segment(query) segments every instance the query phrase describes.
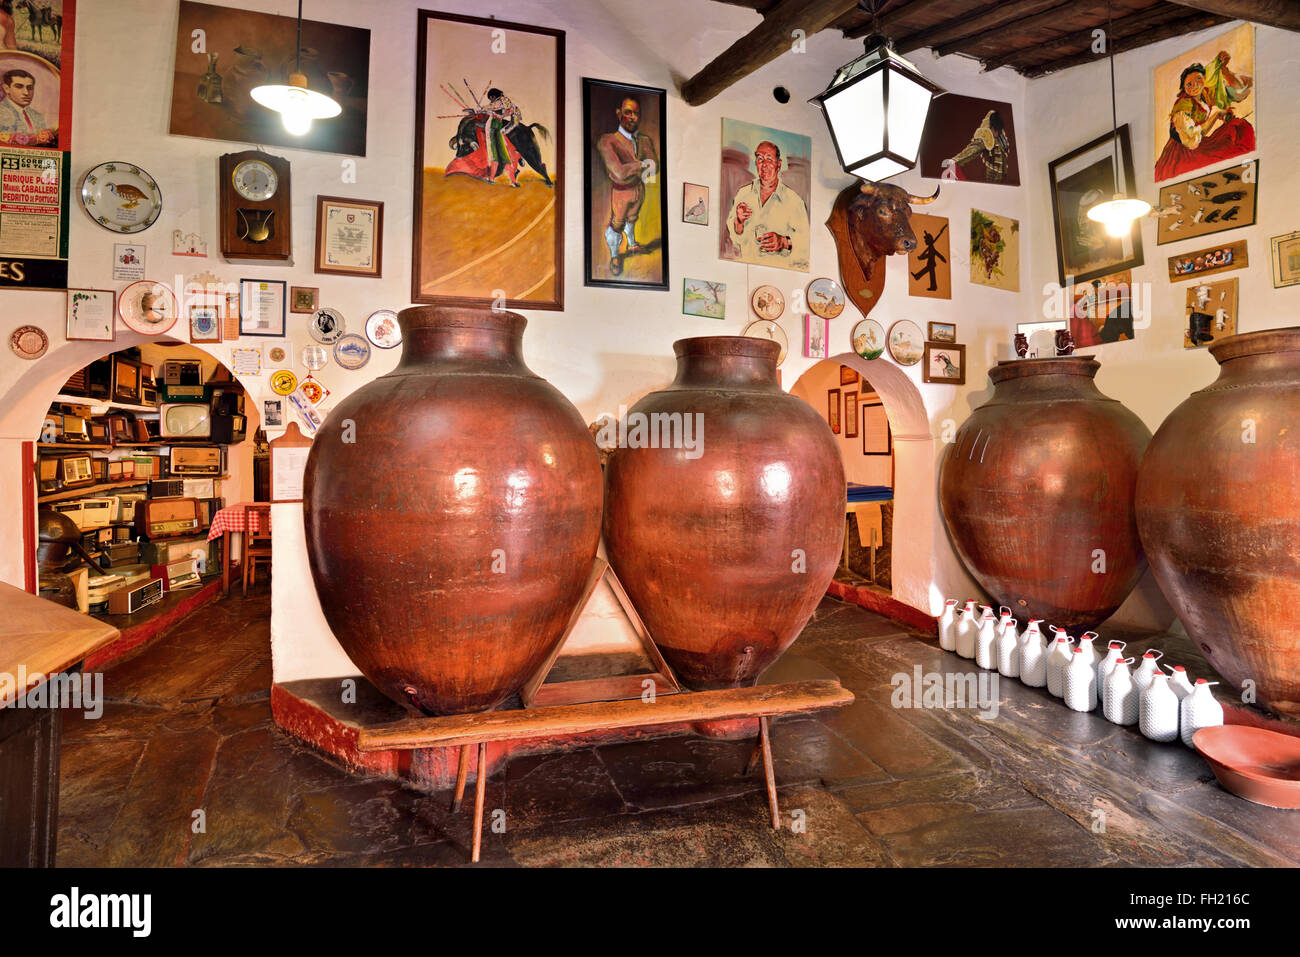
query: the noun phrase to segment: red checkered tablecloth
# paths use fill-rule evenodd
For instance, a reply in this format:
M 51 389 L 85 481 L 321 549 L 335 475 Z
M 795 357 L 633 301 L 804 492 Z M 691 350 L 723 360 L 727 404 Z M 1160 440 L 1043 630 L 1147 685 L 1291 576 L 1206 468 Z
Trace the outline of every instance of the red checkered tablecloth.
M 210 541 L 220 537 L 226 532 L 232 532 L 261 531 L 260 524 L 260 514 L 255 511 L 251 512 L 247 510 L 247 506 L 257 503 L 245 502 L 223 508 L 216 513 L 211 522 L 207 538 Z

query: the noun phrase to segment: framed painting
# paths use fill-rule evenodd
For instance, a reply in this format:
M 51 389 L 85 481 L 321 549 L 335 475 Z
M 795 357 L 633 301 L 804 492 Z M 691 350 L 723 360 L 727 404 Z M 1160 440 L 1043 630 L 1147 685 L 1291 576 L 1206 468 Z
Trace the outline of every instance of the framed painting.
M 1154 181 L 1161 182 L 1256 150 L 1254 31 L 1252 24 L 1244 24 L 1153 68 L 1155 150 Z
M 1274 288 L 1300 284 L 1300 231 L 1273 237 L 1271 241 L 1271 249 L 1273 284 Z
M 1094 205 L 1119 193 L 1136 196 L 1129 128 L 1127 124 L 1118 127 L 1119 169 L 1120 182 L 1116 181 L 1116 132 L 1109 132 L 1048 163 L 1057 256 L 1058 283 L 1063 287 L 1143 265 L 1140 223 L 1135 221 L 1127 235 L 1118 238 L 1108 235 L 1103 225 L 1088 218 L 1087 211 Z
M 67 289 L 65 336 L 69 341 L 87 340 L 92 341 L 114 341 L 116 320 L 116 293 L 112 290 L 80 289 Z
M 965 357 L 966 346 L 944 342 L 926 342 L 924 347 L 923 366 L 923 381 L 929 383 L 964 385 L 966 380 Z
M 717 319 L 724 319 L 726 314 L 726 283 L 686 278 L 683 281 L 683 305 L 682 310 L 684 315 L 707 317 Z
M 687 223 L 707 226 L 709 213 L 709 187 L 703 185 L 683 183 L 682 221 Z
M 849 438 L 858 438 L 858 399 L 859 395 L 857 391 L 846 391 L 843 396 L 844 406 L 844 437 Z
M 828 389 L 828 423 L 832 432 L 838 435 L 841 433 L 840 406 L 841 389 Z
M 1019 220 L 971 208 L 970 277 L 971 282 L 1009 291 L 1019 291 Z
M 666 90 L 586 78 L 582 79 L 585 176 L 584 283 L 589 286 L 666 289 L 668 285 L 668 235 L 664 225 L 667 206 L 666 157 Z
M 1159 204 L 1162 209 L 1171 209 L 1174 215 L 1160 216 L 1157 228 L 1157 244 L 1164 244 L 1254 224 L 1257 216 L 1259 159 L 1252 160 L 1209 173 L 1199 173 L 1189 178 L 1162 186 L 1159 191 Z
M 549 310 L 563 309 L 564 165 L 564 31 L 502 21 L 420 10 L 418 16 L 412 298 L 413 302 Z
M 722 119 L 722 141 L 719 209 L 722 219 L 719 225 L 720 259 L 809 272 L 810 234 L 811 137 L 726 118 Z
M 1011 104 L 945 92 L 932 101 L 921 141 L 918 162 L 923 177 L 1020 186 L 1017 148 Z
M 909 218 L 917 240 L 917 246 L 908 256 L 909 295 L 928 298 L 951 299 L 951 275 L 948 218 L 913 212 Z
M 1071 304 L 1069 320 L 1069 330 L 1077 350 L 1109 343 L 1134 340 L 1135 336 L 1132 302 L 1133 282 L 1131 269 L 1074 285 L 1071 290 Z
M 930 321 L 928 324 L 928 341 L 951 343 L 956 343 L 956 324 L 948 322 Z
M 375 278 L 382 278 L 383 232 L 383 202 L 325 196 L 317 196 L 315 256 L 315 273 Z
M 892 435 L 887 414 L 881 401 L 863 402 L 860 405 L 862 448 L 864 455 L 892 455 Z
M 169 130 L 170 134 L 365 156 L 370 48 L 370 29 L 303 19 L 299 46 L 297 17 L 181 0 L 177 25 Z M 279 114 L 256 103 L 249 92 L 258 85 L 286 83 L 293 72 L 302 72 L 310 90 L 332 97 L 343 109 L 337 117 L 312 123 L 310 131 L 300 136 L 287 132 Z
M 804 355 L 809 358 L 824 359 L 829 357 L 829 336 L 830 320 L 806 312 L 804 316 L 805 336 Z
M 851 367 L 840 365 L 840 385 L 848 385 L 857 384 L 859 377 L 857 371 Z

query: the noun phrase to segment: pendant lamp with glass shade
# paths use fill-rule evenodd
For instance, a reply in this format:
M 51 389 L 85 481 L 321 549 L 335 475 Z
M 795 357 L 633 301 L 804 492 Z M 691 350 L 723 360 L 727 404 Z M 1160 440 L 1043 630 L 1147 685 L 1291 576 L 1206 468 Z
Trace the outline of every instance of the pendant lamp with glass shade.
M 333 118 L 342 112 L 342 106 L 330 97 L 309 89 L 306 76 L 301 72 L 302 26 L 302 0 L 299 0 L 297 23 L 297 70 L 289 76 L 288 85 L 278 84 L 262 85 L 251 90 L 251 96 L 260 105 L 280 113 L 285 130 L 292 135 L 300 136 L 310 132 L 312 120 Z
M 888 39 L 874 31 L 866 38 L 864 55 L 839 68 L 827 89 L 809 101 L 820 107 L 824 112 L 841 165 L 846 171 L 865 180 L 875 181 L 887 178 L 915 167 L 932 97 L 945 91 L 924 77 L 915 66 L 894 51 Z M 859 2 L 875 19 L 875 7 L 868 8 L 865 0 Z
M 1117 239 L 1129 235 L 1135 221 L 1151 212 L 1152 208 L 1148 202 L 1116 191 L 1112 199 L 1095 204 L 1087 210 L 1088 218 L 1103 225 L 1106 234 Z M 1117 185 L 1122 182 L 1118 157 L 1119 145 L 1114 67 L 1114 37 L 1111 17 L 1110 0 L 1107 0 L 1107 32 L 1106 41 L 1108 50 L 1111 86 L 1115 181 Z

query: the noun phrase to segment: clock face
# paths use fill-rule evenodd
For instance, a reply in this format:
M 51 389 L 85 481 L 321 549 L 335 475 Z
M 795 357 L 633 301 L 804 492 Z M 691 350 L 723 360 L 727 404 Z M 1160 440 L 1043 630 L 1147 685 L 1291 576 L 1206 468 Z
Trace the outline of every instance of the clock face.
M 236 166 L 232 175 L 233 186 L 241 197 L 251 202 L 261 202 L 273 198 L 278 188 L 278 176 L 272 167 L 262 160 L 248 160 Z

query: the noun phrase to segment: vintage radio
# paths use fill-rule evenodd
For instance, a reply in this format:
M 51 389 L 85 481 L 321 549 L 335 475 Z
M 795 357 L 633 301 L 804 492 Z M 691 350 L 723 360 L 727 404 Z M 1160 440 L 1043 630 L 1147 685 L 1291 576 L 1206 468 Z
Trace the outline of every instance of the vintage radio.
M 196 558 L 188 557 L 161 564 L 152 565 L 150 571 L 153 578 L 163 580 L 166 592 L 202 584 Z
M 134 431 L 131 418 L 122 414 L 110 414 L 104 417 L 113 444 L 134 442 Z
M 147 437 L 146 441 L 158 441 L 161 439 L 160 420 L 156 418 L 142 419 Z
M 134 454 L 131 459 L 133 466 L 133 476 L 139 478 L 157 478 L 166 473 L 166 464 L 164 456 L 151 454 Z
M 223 450 L 221 446 L 207 446 L 173 447 L 171 454 L 170 472 L 173 476 L 182 475 L 204 476 L 209 475 L 221 475 L 223 471 Z
M 120 481 L 125 477 L 122 460 L 116 460 L 108 462 L 108 477 L 109 481 Z
M 92 418 L 93 412 L 93 407 L 89 404 L 66 402 L 57 403 L 57 411 L 62 414 L 75 416 L 88 420 Z
M 140 560 L 140 548 L 139 543 L 132 541 L 112 542 L 101 546 L 100 557 L 101 564 L 108 567 L 117 567 L 138 564 Z
M 211 499 L 215 494 L 216 480 L 209 478 L 205 479 L 182 479 L 183 496 L 201 499 Z
M 160 396 L 158 388 L 155 385 L 146 383 L 141 387 L 141 405 L 156 407 L 160 404 Z
M 76 416 L 65 414 L 61 416 L 61 434 L 58 441 L 66 443 L 90 443 L 90 436 L 86 419 Z
M 82 499 L 83 512 L 82 529 L 105 528 L 115 520 L 117 509 L 116 499 L 112 497 L 97 497 Z
M 176 498 L 184 496 L 184 480 L 178 479 L 162 479 L 149 482 L 149 498 L 154 499 Z
M 142 364 L 138 361 L 115 354 L 109 357 L 112 363 L 112 401 L 127 404 L 141 404 Z
M 90 455 L 67 455 L 58 459 L 60 471 L 60 488 L 74 488 L 95 484 L 96 480 Z
M 199 385 L 203 384 L 201 364 L 198 360 L 179 359 L 175 360 L 167 360 L 162 363 L 162 384 L 170 386 L 177 385 Z
M 110 525 L 99 528 L 95 528 L 85 532 L 82 536 L 82 547 L 88 552 L 94 552 L 113 542 L 113 529 Z
M 111 593 L 108 598 L 108 611 L 113 614 L 131 614 L 161 600 L 164 594 L 164 583 L 158 579 L 152 579 L 140 585 L 123 587 Z
M 119 521 L 110 526 L 112 533 L 112 539 L 114 544 L 124 542 L 133 541 L 134 529 L 129 525 L 123 524 Z
M 144 420 L 136 418 L 131 423 L 135 442 L 146 443 L 150 441 L 149 431 Z
M 168 498 L 164 499 L 148 499 L 136 504 L 134 516 L 134 524 L 137 534 L 144 538 L 151 540 L 192 535 L 201 530 L 202 526 L 197 500 L 185 498 Z
M 36 473 L 38 494 L 45 494 L 58 491 L 62 485 L 62 476 L 60 459 L 56 457 L 42 456 L 37 459 L 36 466 Z
M 159 390 L 161 403 L 186 403 L 197 402 L 207 406 L 210 400 L 212 391 L 211 385 L 177 385 L 173 386 L 163 385 Z
M 198 538 L 172 539 L 140 543 L 141 562 L 152 565 L 161 565 L 188 558 L 193 558 L 198 561 L 201 575 L 204 568 L 219 569 L 219 552 L 216 547 L 217 541 L 209 542 L 203 537 Z
M 121 523 L 134 523 L 135 509 L 138 502 L 145 500 L 146 496 L 142 493 L 133 492 L 119 494 L 114 497 L 117 503 L 117 512 L 115 521 Z
M 112 595 L 122 588 L 126 583 L 123 576 L 116 574 L 96 575 L 92 574 L 87 579 L 87 597 L 91 611 L 101 610 L 106 606 Z
M 97 482 L 106 482 L 110 480 L 109 460 L 105 457 L 92 457 L 92 471 L 95 476 Z
M 169 403 L 160 406 L 160 436 L 165 439 L 209 439 L 211 435 L 211 415 L 209 407 L 206 403 L 194 402 Z
M 89 440 L 92 444 L 107 445 L 111 443 L 111 439 L 107 425 L 101 420 L 97 419 L 93 419 L 87 422 L 87 428 Z
M 246 437 L 246 417 L 241 414 L 236 415 L 214 415 L 211 420 L 211 439 L 215 442 L 229 444 L 234 444 L 244 441 Z
M 244 407 L 245 395 L 242 390 L 230 388 L 216 388 L 213 392 L 211 407 L 214 415 L 244 415 Z

